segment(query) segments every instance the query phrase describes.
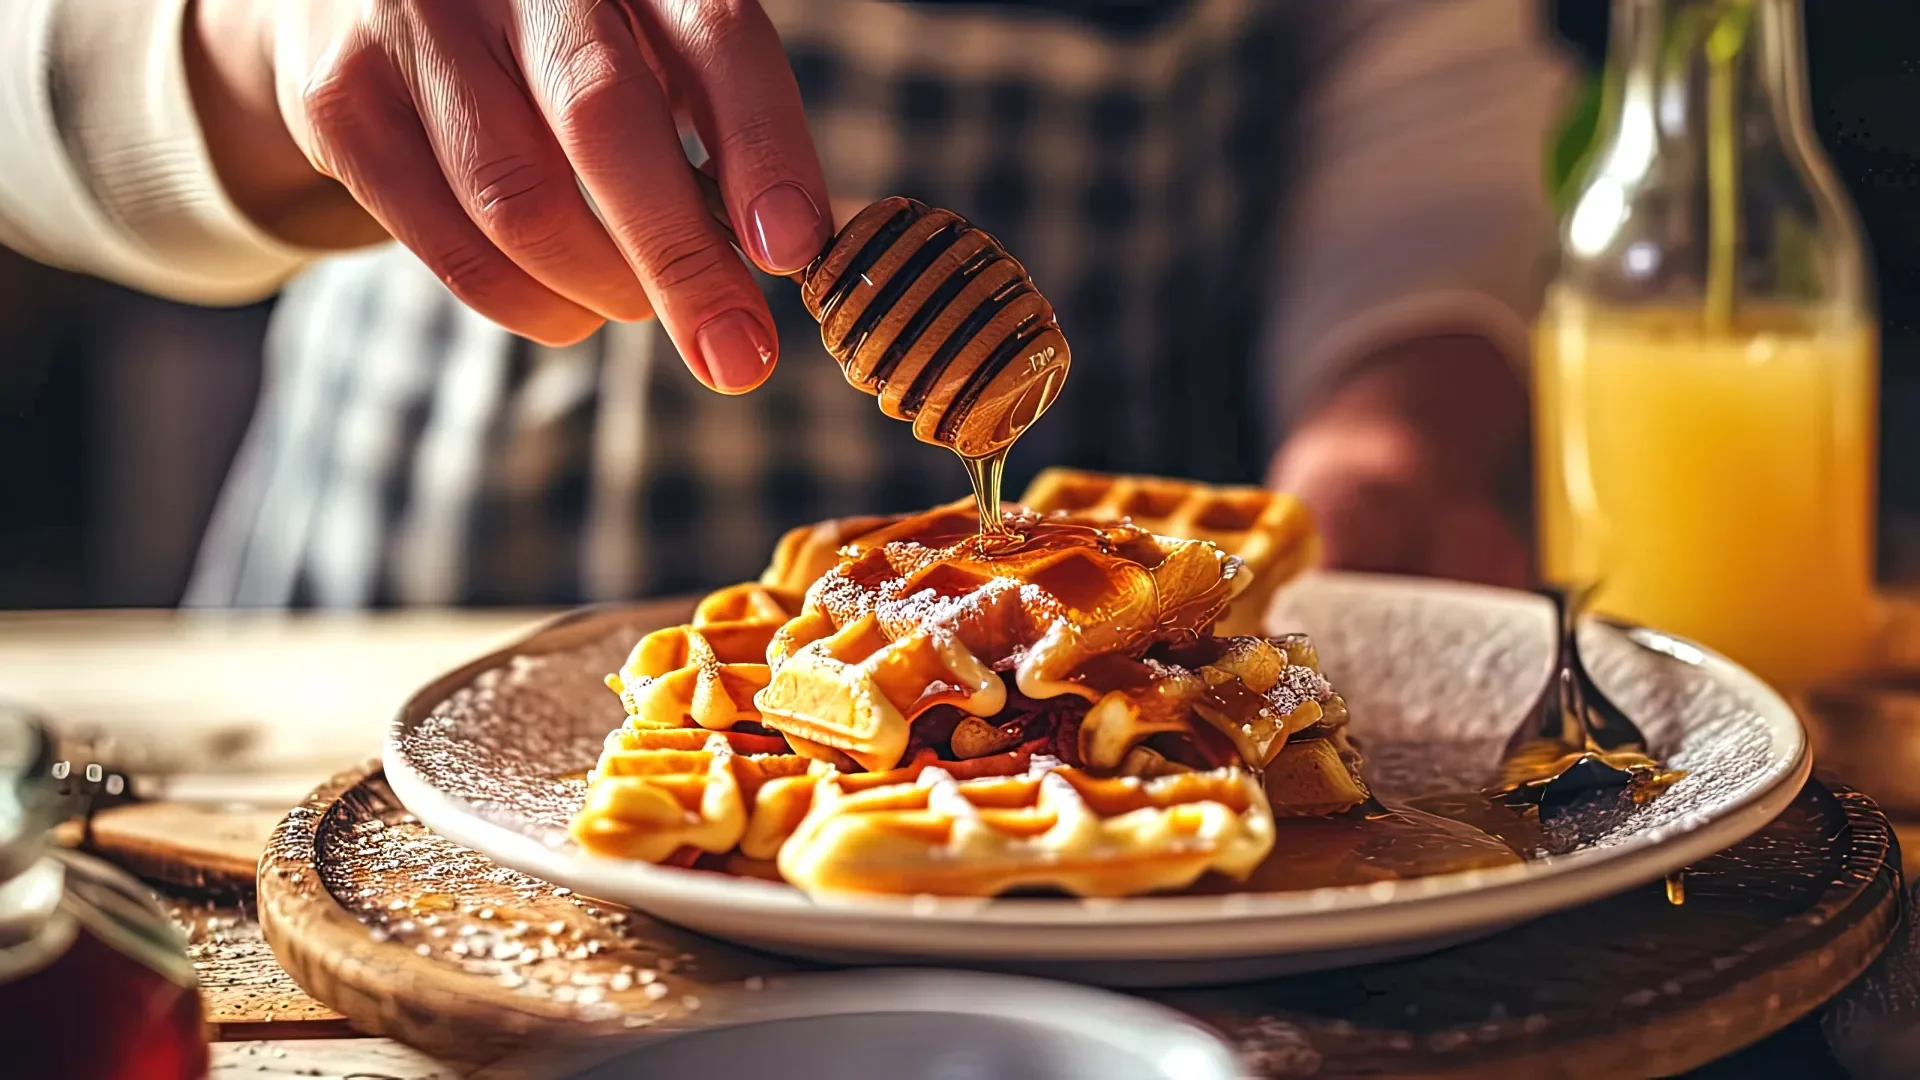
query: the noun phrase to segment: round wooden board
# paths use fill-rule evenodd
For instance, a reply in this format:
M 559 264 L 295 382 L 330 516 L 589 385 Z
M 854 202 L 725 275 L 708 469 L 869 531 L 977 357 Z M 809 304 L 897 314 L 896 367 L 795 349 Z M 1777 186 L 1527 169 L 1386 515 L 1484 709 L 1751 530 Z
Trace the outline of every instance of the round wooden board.
M 1858 976 L 1882 950 L 1900 919 L 1898 852 L 1886 819 L 1869 798 L 1816 780 L 1763 833 L 1686 871 L 1684 905 L 1672 906 L 1658 884 L 1535 921 L 1494 937 L 1414 959 L 1223 988 L 1159 991 L 1149 997 L 1205 1021 L 1238 1047 L 1253 1074 L 1272 1077 L 1638 1077 L 1679 1074 L 1762 1038 L 1825 1002 Z M 524 1054 L 530 1041 L 577 1038 L 583 1031 L 692 1028 L 724 1022 L 734 1001 L 800 965 L 708 939 L 529 878 L 437 837 L 405 814 L 374 765 L 337 777 L 292 811 L 273 836 L 259 874 L 260 921 L 279 961 L 308 992 L 365 1028 L 474 1065 Z

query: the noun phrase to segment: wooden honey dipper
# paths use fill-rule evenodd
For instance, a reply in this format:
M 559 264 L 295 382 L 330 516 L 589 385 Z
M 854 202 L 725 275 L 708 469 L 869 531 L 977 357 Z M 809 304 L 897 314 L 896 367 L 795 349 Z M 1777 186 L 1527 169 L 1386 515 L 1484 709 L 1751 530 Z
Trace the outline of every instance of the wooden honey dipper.
M 998 472 L 1006 451 L 1056 398 L 1070 365 L 1070 352 L 1048 301 L 1037 291 L 1024 267 L 995 240 L 954 213 L 901 197 L 888 197 L 870 205 L 839 231 L 809 267 L 790 276 L 801 285 L 803 304 L 820 324 L 823 344 L 853 386 L 877 398 L 884 414 L 910 422 L 916 439 L 952 449 L 970 463 L 986 529 L 998 530 Z M 716 182 L 704 170 L 694 169 L 710 211 L 732 239 L 734 235 Z

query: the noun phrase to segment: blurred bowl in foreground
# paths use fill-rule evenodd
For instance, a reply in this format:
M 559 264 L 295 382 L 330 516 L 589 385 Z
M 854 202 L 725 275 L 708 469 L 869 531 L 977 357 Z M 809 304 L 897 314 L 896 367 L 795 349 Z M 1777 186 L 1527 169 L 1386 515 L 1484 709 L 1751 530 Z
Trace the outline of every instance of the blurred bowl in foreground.
M 1220 1038 L 1175 1012 L 1135 999 L 1085 987 L 1036 979 L 934 969 L 872 969 L 776 978 L 726 1003 L 736 1022 L 688 1033 L 636 1032 L 634 1039 L 612 1038 L 581 1046 L 578 1055 L 561 1058 L 543 1050 L 554 1080 L 634 1080 L 645 1077 L 697 1077 L 701 1080 L 744 1080 L 778 1076 L 785 1080 L 850 1080 L 869 1077 L 891 1080 L 1236 1080 L 1243 1075 L 1233 1052 Z

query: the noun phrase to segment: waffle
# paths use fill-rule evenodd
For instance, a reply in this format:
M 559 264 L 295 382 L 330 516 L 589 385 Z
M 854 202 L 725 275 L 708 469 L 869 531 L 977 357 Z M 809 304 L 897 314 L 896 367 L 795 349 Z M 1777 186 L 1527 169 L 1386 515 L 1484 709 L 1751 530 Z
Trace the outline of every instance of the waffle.
M 1242 878 L 1272 849 L 1274 817 L 1338 814 L 1368 799 L 1345 713 L 1307 639 L 1229 633 L 1262 612 L 1273 589 L 1312 557 L 1311 525 L 1293 500 L 1265 492 L 1051 470 L 1010 518 L 1017 541 L 982 539 L 971 499 L 918 514 L 837 519 L 789 531 L 760 581 L 723 589 L 702 601 L 688 624 L 647 634 L 609 682 L 631 715 L 608 739 L 570 832 L 586 851 L 626 859 L 686 863 L 701 852 L 777 860 L 783 877 L 805 891 L 990 895 L 1027 887 L 1109 897 L 1183 887 L 1210 870 Z M 1249 584 L 1265 591 L 1247 606 Z
M 1370 796 L 1359 771 L 1360 757 L 1346 736 L 1344 728 L 1336 728 L 1322 736 L 1291 740 L 1264 769 L 1263 782 L 1273 814 L 1277 817 L 1320 817 L 1346 812 L 1366 802 Z
M 1224 639 L 1222 654 L 1195 669 L 1209 691 L 1193 705 L 1194 712 L 1232 744 L 1243 762 L 1260 767 L 1268 765 L 1292 737 L 1327 719 L 1330 709 L 1337 708 L 1344 719 L 1344 706 L 1317 667 L 1317 658 L 1303 635 L 1286 638 L 1239 637 Z
M 607 677 L 607 685 L 619 695 L 634 726 L 671 728 L 691 726 L 723 731 L 743 721 L 759 721 L 752 697 L 768 684 L 767 648 L 774 634 L 799 610 L 799 596 L 774 587 L 751 583 L 724 588 L 702 600 L 689 624 L 653 631 L 639 641 L 618 673 Z
M 1064 511 L 1091 520 L 1128 520 L 1151 533 L 1186 540 L 1205 540 L 1242 559 L 1253 579 L 1227 610 L 1215 630 L 1224 636 L 1262 633 L 1266 609 L 1276 589 L 1319 560 L 1319 542 L 1307 509 L 1294 496 L 1252 487 L 1218 487 L 1180 480 L 1116 475 L 1052 468 L 1036 476 L 1019 501 L 1029 509 L 1044 514 Z
M 610 734 L 595 769 L 588 774 L 588 797 L 569 828 L 576 841 L 592 853 L 659 863 L 689 848 L 718 855 L 736 849 L 747 858 L 771 860 L 810 809 L 818 782 L 833 775 L 837 791 L 855 793 L 878 787 L 913 783 L 925 769 L 943 766 L 967 779 L 1021 774 L 1028 769 L 1032 751 L 1021 749 L 964 762 L 940 762 L 929 753 L 907 766 L 882 772 L 838 773 L 832 766 L 791 752 L 781 737 L 730 731 L 621 727 Z
M 1095 528 L 1055 522 L 1032 534 L 1021 551 L 985 558 L 964 510 L 941 508 L 878 531 L 848 548 L 848 556 L 810 588 L 801 612 L 775 634 L 767 654 L 773 677 L 754 699 L 763 723 L 788 735 L 800 752 L 843 755 L 867 770 L 884 770 L 899 763 L 914 719 L 934 705 L 950 704 L 974 716 L 992 716 L 1006 704 L 1006 688 L 994 667 L 1010 667 L 1019 692 L 1034 700 L 1074 694 L 1094 703 L 1115 689 L 1082 669 L 1102 657 L 1135 655 L 1158 634 L 1204 632 L 1244 581 L 1238 563 L 1207 543 L 1159 538 L 1127 524 Z M 1141 686 L 1143 707 L 1153 706 L 1151 687 Z
M 1179 774 L 1143 781 L 1132 778 L 1098 779 L 1070 767 L 1038 768 L 1026 775 L 958 781 L 940 768 L 924 768 L 913 782 L 886 784 L 848 791 L 834 773 L 818 779 L 811 808 L 779 853 L 778 866 L 785 880 L 810 893 L 839 892 L 992 896 L 1017 888 L 1054 888 L 1080 896 L 1112 897 L 1185 887 L 1209 869 L 1242 879 L 1268 854 L 1274 840 L 1272 822 L 1259 783 L 1241 768 Z
M 1204 639 L 1144 661 L 1153 673 L 1158 709 L 1143 708 L 1138 695 L 1110 694 L 1091 707 L 1078 726 L 1079 762 L 1096 770 L 1146 778 L 1191 770 L 1195 764 L 1170 758 L 1150 743 L 1160 736 L 1183 735 L 1189 756 L 1202 758 L 1201 766 L 1247 765 L 1262 771 L 1274 812 L 1282 816 L 1319 816 L 1347 810 L 1369 797 L 1360 773 L 1360 754 L 1346 738 L 1347 706 L 1317 670 L 1317 659 L 1304 635 L 1276 638 Z
M 841 548 L 849 542 L 905 519 L 906 515 L 840 518 L 796 527 L 784 534 L 777 544 L 771 562 L 760 578 L 760 584 L 799 596 L 839 562 Z
M 572 837 L 585 849 L 596 854 L 659 863 L 686 848 L 717 854 L 736 849 L 751 858 L 772 858 L 808 807 L 820 765 L 786 751 L 779 738 L 693 729 L 638 729 L 624 726 L 612 733 L 590 778 L 586 802 L 569 827 Z
M 718 854 L 734 850 L 751 859 L 773 859 L 810 811 L 821 780 L 831 777 L 835 796 L 846 797 L 878 789 L 911 786 L 931 768 L 966 785 L 1025 771 L 1030 755 L 1019 750 L 972 761 L 942 762 L 927 756 L 909 766 L 878 773 L 841 773 L 829 766 L 785 751 L 778 738 L 684 729 L 639 729 L 623 727 L 610 735 L 597 768 L 590 774 L 588 798 L 570 828 L 577 843 L 594 854 L 660 863 L 687 849 Z M 1338 731 L 1326 737 L 1295 741 L 1284 748 L 1265 771 L 1267 798 L 1274 817 L 1322 816 L 1347 810 L 1367 799 L 1365 788 L 1357 779 L 1357 757 Z M 1205 775 L 1168 761 L 1144 746 L 1136 746 L 1133 773 L 1143 778 Z M 1157 761 L 1156 768 L 1139 764 L 1146 757 Z
M 870 541 L 920 514 L 896 514 L 832 519 L 791 529 L 778 541 L 772 560 L 760 578 L 760 584 L 800 597 L 820 578 L 836 567 L 845 553 L 864 551 Z M 954 540 L 972 534 L 978 527 L 974 500 L 969 496 L 935 508 L 945 522 L 952 523 Z
M 1275 816 L 1324 816 L 1352 809 L 1371 797 L 1361 773 L 1362 756 L 1348 736 L 1349 714 L 1344 700 L 1328 686 L 1326 695 L 1314 703 L 1312 723 L 1301 723 L 1309 713 L 1289 714 L 1285 723 L 1289 736 L 1267 762 L 1262 775 Z M 1318 655 L 1305 635 L 1296 634 L 1267 639 L 1284 653 L 1290 669 L 1304 669 L 1319 675 Z

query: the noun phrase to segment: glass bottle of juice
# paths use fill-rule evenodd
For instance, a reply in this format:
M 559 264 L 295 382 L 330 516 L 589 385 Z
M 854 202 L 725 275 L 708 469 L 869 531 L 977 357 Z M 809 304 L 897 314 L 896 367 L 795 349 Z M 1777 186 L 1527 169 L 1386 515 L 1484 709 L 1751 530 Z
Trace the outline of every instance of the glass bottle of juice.
M 1863 244 L 1854 213 L 1813 133 L 1808 114 L 1800 0 L 1616 0 L 1599 134 L 1560 232 L 1560 263 L 1536 332 L 1536 462 L 1543 570 L 1551 581 L 1598 584 L 1597 608 L 1702 641 L 1789 691 L 1861 664 L 1874 627 L 1873 560 L 1877 334 Z

